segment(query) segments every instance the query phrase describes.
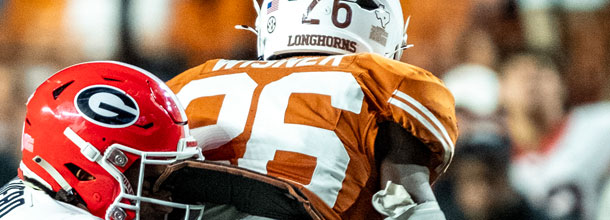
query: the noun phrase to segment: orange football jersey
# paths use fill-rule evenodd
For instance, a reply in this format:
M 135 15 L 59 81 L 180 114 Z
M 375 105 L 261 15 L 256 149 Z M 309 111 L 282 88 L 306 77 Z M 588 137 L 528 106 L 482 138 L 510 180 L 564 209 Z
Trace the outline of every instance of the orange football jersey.
M 207 160 L 226 160 L 238 166 L 302 184 L 334 212 L 330 218 L 369 219 L 374 216 L 381 217 L 371 206 L 371 197 L 379 188 L 379 180 L 375 156 L 375 140 L 378 130 L 378 122 L 393 121 L 398 123 L 429 146 L 434 156 L 429 159 L 433 180 L 444 171 L 452 158 L 457 131 L 453 96 L 437 77 L 420 68 L 373 54 L 360 54 L 319 57 L 299 57 L 280 60 L 264 61 L 213 60 L 184 72 L 168 82 L 186 109 L 192 133 L 202 147 Z

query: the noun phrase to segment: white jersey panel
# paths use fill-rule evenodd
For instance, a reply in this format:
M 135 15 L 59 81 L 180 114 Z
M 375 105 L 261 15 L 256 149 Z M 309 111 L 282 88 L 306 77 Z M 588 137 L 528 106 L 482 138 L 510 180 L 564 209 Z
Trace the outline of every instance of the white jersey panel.
M 0 220 L 7 220 L 41 219 L 66 220 L 101 220 L 101 218 L 94 216 L 86 211 L 72 205 L 55 200 L 43 191 L 34 189 L 25 185 L 21 179 L 15 178 L 0 189 Z

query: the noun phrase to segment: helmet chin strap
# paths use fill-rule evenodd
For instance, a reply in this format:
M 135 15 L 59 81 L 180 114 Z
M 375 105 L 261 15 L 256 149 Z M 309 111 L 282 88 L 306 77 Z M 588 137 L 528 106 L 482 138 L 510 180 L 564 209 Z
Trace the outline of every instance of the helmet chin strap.
M 60 186 L 64 191 L 69 194 L 73 194 L 73 189 L 58 171 L 50 164 L 45 160 L 39 156 L 38 155 L 33 158 L 34 163 L 35 162 L 45 170 Z
M 96 148 L 88 142 L 87 142 L 79 136 L 73 130 L 68 127 L 64 130 L 64 135 L 80 148 L 81 153 L 89 160 L 92 162 L 97 162 L 102 158 L 101 154 L 97 148 Z
M 404 27 L 404 31 L 403 46 L 401 47 L 409 48 L 413 46 L 412 44 L 407 44 L 407 37 L 408 39 L 407 31 L 410 21 L 411 16 L 409 16 L 406 21 Z
M 403 55 L 401 51 L 412 47 L 415 45 L 411 44 L 407 44 L 408 35 L 407 34 L 407 30 L 410 20 L 410 16 L 409 16 L 406 21 L 404 27 L 404 31 L 402 44 L 393 52 L 391 54 L 387 54 L 389 58 L 390 57 L 395 57 L 399 52 L 399 56 Z M 400 60 L 400 57 L 397 58 L 397 60 Z
M 258 36 L 258 31 L 257 31 L 252 27 L 245 25 L 235 25 L 235 29 L 241 30 L 245 30 L 250 31 Z M 255 10 L 257 14 L 257 17 L 260 13 L 261 7 L 258 3 L 257 0 L 253 0 L 253 5 Z
M 260 13 L 261 7 L 258 3 L 257 0 L 253 0 L 253 4 L 256 12 L 258 16 Z
M 245 25 L 235 25 L 235 29 L 242 30 L 246 30 L 251 32 L 257 35 L 258 35 L 258 32 L 253 28 L 249 26 Z

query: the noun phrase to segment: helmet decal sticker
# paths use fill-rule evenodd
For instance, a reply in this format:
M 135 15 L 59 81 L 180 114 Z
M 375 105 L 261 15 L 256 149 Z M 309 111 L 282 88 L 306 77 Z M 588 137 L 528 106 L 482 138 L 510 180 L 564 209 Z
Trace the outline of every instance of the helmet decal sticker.
M 34 140 L 31 135 L 27 133 L 23 133 L 22 138 L 22 140 L 21 151 L 26 150 L 30 152 L 33 152 L 34 150 L 34 146 L 33 148 L 34 142 Z
M 387 39 L 389 35 L 383 28 L 376 26 L 371 26 L 371 31 L 369 37 L 372 40 L 380 44 L 385 46 L 387 42 Z
M 101 85 L 94 85 L 81 90 L 77 95 L 75 99 L 75 105 L 78 111 L 89 121 L 101 126 L 113 128 L 121 128 L 129 126 L 135 123 L 139 116 L 139 107 L 133 98 L 120 89 L 111 86 Z
M 279 6 L 279 0 L 273 0 L 267 4 L 267 14 L 269 14 L 277 10 L 278 10 Z
M 268 20 L 267 25 L 267 29 L 268 33 L 273 33 L 276 27 L 276 18 L 273 16 L 271 16 Z
M 390 13 L 387 11 L 386 11 L 384 6 L 382 5 L 381 4 L 380 8 L 375 10 L 376 18 L 380 21 L 381 27 L 385 29 L 387 24 L 389 24 L 390 20 Z
M 378 19 L 380 23 L 380 27 L 378 26 L 371 26 L 371 30 L 370 32 L 369 39 L 370 39 L 382 45 L 386 46 L 389 34 L 385 29 L 388 24 L 389 24 L 390 20 L 390 12 L 386 11 L 384 6 L 380 4 L 380 8 L 376 9 L 375 12 L 376 18 Z

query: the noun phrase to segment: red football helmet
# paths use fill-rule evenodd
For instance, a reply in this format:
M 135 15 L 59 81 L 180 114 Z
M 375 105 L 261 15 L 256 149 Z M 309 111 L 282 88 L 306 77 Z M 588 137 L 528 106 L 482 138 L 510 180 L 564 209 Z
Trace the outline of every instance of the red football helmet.
M 159 79 L 145 70 L 124 63 L 108 61 L 109 62 L 91 62 L 74 65 L 58 72 L 42 83 L 28 100 L 22 139 L 22 159 L 19 170 L 19 176 L 23 179 L 33 180 L 50 190 L 79 196 L 92 214 L 101 218 L 118 220 L 139 218 L 140 204 L 144 202 L 202 212 L 202 206 L 181 204 L 142 196 L 145 164 L 161 165 L 188 158 L 203 158 L 194 138 L 190 136 L 184 111 L 170 89 Z M 130 167 L 139 164 L 140 168 L 136 192 L 123 173 Z M 76 172 L 87 172 L 89 178 L 83 179 Z

